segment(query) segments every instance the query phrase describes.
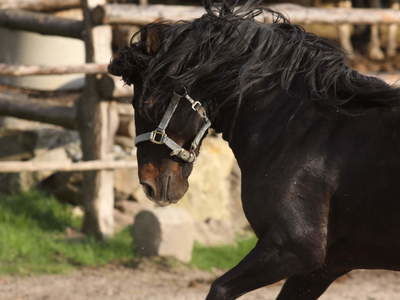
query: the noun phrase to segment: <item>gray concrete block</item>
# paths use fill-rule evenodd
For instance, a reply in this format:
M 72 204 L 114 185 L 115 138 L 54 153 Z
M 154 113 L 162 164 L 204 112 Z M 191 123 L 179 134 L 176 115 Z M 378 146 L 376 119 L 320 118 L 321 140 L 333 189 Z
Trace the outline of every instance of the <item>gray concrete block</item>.
M 183 262 L 190 262 L 194 240 L 194 226 L 192 218 L 184 209 L 176 207 L 159 207 L 149 210 L 144 210 L 138 213 L 134 219 L 133 234 L 134 244 L 139 255 L 146 256 L 171 256 Z

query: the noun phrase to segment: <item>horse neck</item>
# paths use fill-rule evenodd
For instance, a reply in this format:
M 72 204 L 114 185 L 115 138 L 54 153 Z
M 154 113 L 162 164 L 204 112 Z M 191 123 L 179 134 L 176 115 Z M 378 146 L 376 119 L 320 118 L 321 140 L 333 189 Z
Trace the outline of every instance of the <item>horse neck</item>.
M 223 134 L 223 138 L 228 142 L 243 172 L 246 168 L 254 168 L 256 162 L 260 160 L 260 154 L 264 158 L 270 154 L 271 158 L 282 143 L 282 138 L 287 132 L 288 127 L 295 115 L 303 109 L 305 105 L 301 100 L 296 97 L 290 96 L 285 92 L 281 90 L 275 90 L 262 97 L 255 98 L 250 97 L 244 100 L 236 120 L 232 122 L 234 115 L 234 108 L 225 109 L 221 109 L 216 119 L 214 128 Z M 233 134 L 230 139 L 231 129 Z

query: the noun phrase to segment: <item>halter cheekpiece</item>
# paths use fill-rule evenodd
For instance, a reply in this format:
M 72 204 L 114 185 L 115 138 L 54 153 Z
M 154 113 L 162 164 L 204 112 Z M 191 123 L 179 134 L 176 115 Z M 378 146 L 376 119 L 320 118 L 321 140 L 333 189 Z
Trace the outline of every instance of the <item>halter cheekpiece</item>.
M 198 101 L 191 98 L 185 90 L 184 96 L 175 92 L 161 121 L 155 130 L 138 135 L 135 140 L 136 145 L 140 143 L 148 141 L 152 143 L 161 145 L 163 144 L 172 150 L 170 154 L 171 156 L 175 156 L 184 161 L 190 163 L 194 162 L 196 158 L 196 150 L 201 140 L 211 125 L 211 123 L 202 104 Z M 166 133 L 166 129 L 182 97 L 189 101 L 193 110 L 196 111 L 205 122 L 197 134 L 192 142 L 189 150 L 184 149 L 169 137 Z

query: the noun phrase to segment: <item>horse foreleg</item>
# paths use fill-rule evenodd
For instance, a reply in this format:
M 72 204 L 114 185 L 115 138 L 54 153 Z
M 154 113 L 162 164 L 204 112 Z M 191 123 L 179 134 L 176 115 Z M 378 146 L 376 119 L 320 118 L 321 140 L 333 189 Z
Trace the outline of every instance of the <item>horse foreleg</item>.
M 398 25 L 396 24 L 390 24 L 388 28 L 388 36 L 387 55 L 389 57 L 393 57 L 396 55 L 397 47 L 397 39 Z M 392 0 L 390 5 L 391 9 L 400 10 L 400 0 Z
M 325 267 L 316 271 L 303 275 L 298 275 L 290 277 L 285 283 L 277 299 L 278 300 L 311 300 L 318 299 L 321 294 L 325 291 L 334 280 L 350 271 L 350 270 L 333 271 Z
M 352 25 L 348 24 L 343 24 L 338 26 L 338 34 L 341 47 L 344 49 L 347 54 L 347 56 L 351 58 L 354 57 L 354 49 L 351 42 Z M 350 0 L 340 0 L 337 5 L 341 8 L 351 8 L 352 4 Z
M 235 267 L 216 280 L 212 285 L 211 289 L 206 299 L 209 300 L 223 300 L 234 299 L 250 291 L 278 281 L 293 275 L 294 274 L 306 273 L 318 268 L 322 265 L 324 257 L 324 253 L 316 249 L 321 249 L 313 246 L 307 247 L 298 246 L 303 242 L 293 247 L 280 247 L 268 244 L 273 244 L 260 240 L 252 251 Z

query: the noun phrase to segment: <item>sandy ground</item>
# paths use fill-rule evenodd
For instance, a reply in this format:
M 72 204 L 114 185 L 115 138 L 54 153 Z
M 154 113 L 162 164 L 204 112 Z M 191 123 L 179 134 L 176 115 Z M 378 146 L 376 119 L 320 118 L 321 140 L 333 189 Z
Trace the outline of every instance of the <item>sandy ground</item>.
M 83 269 L 67 275 L 52 275 L 25 277 L 0 277 L 0 300 L 7 300 L 38 299 L 43 300 L 80 300 L 89 299 L 104 300 L 108 299 L 119 300 L 131 299 L 138 300 L 191 300 L 204 299 L 209 287 L 210 282 L 215 278 L 216 274 L 182 268 L 171 271 L 159 266 L 145 264 L 134 268 L 109 266 L 98 269 Z M 351 273 L 337 280 L 320 299 L 327 300 L 351 300 L 355 299 L 372 300 L 395 300 L 400 299 L 400 273 L 385 271 L 371 271 L 359 270 Z M 246 300 L 269 300 L 275 298 L 281 287 L 282 283 L 278 283 L 269 287 L 263 288 L 248 294 L 240 298 Z

